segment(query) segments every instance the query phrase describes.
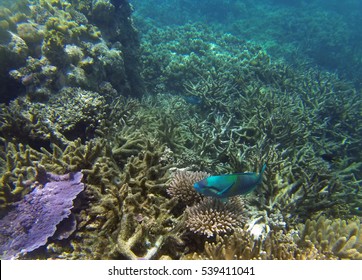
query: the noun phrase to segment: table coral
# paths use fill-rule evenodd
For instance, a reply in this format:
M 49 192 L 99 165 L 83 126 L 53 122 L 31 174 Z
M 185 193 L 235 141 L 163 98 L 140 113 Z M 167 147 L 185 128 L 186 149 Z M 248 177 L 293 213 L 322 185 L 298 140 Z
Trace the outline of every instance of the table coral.
M 0 245 L 1 257 L 4 259 L 16 258 L 23 254 L 30 252 L 46 244 L 48 238 L 54 235 L 58 224 L 63 220 L 69 216 L 73 207 L 73 201 L 78 194 L 85 188 L 81 181 L 83 176 L 81 172 L 75 173 L 71 173 L 59 176 L 51 173 L 46 173 L 45 170 L 40 170 L 37 177 L 38 182 L 34 185 L 34 189 L 20 201 L 14 204 L 13 208 L 0 220 L 0 233 L 1 231 Z

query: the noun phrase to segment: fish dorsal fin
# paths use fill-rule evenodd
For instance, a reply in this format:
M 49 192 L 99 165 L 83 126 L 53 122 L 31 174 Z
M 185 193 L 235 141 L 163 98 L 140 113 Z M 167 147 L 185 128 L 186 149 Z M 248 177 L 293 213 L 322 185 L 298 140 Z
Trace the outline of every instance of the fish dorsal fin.
M 222 197 L 223 195 L 229 191 L 234 184 L 234 182 L 230 184 L 231 185 L 227 187 L 223 190 L 218 192 L 217 194 Z
M 240 173 L 230 174 L 233 175 L 237 175 L 238 176 L 245 175 L 249 176 L 250 175 L 256 175 L 256 173 L 254 172 L 242 172 L 244 173 Z

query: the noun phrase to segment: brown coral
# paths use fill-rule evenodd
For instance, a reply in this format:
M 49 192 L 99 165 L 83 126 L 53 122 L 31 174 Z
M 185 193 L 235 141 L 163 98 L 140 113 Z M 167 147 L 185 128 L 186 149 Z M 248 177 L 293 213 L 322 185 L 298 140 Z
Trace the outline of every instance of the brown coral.
M 167 188 L 167 193 L 172 197 L 176 197 L 179 201 L 189 206 L 196 203 L 200 201 L 202 196 L 198 193 L 196 191 L 193 186 L 195 182 L 200 181 L 211 174 L 204 172 L 197 171 L 197 172 L 182 170 L 177 170 L 174 174 L 171 182 L 168 189 Z
M 259 259 L 260 257 L 261 244 L 260 240 L 254 240 L 248 231 L 244 228 L 245 229 L 237 229 L 232 235 L 228 236 L 217 236 L 215 241 L 212 242 L 206 241 L 204 246 L 204 250 L 201 254 L 195 253 L 188 254 L 183 257 L 183 259 L 196 259 L 219 260 L 226 260 L 255 259 Z
M 270 231 L 264 240 L 258 239 L 254 239 L 251 233 L 245 227 L 242 229 L 237 229 L 231 236 L 217 236 L 213 242 L 206 241 L 204 245 L 204 251 L 201 253 L 191 253 L 181 257 L 184 259 L 197 259 L 220 260 L 302 260 L 331 259 L 335 259 L 334 255 L 325 255 L 322 253 L 311 243 L 303 247 L 298 246 L 295 240 L 295 231 L 292 230 L 288 232 L 280 231 Z
M 204 198 L 201 202 L 191 207 L 187 207 L 186 211 L 187 217 L 185 223 L 186 227 L 192 232 L 209 237 L 217 235 L 230 234 L 236 229 L 242 227 L 245 218 L 242 216 L 243 208 L 243 203 L 239 198 L 232 199 L 226 202 L 213 198 Z
M 327 219 L 324 215 L 315 220 L 307 220 L 305 224 L 300 226 L 301 236 L 299 243 L 300 246 L 307 246 L 311 243 L 322 253 L 327 256 L 335 256 L 341 259 L 362 259 L 362 234 L 361 225 L 359 220 L 347 221 L 339 219 L 331 220 Z

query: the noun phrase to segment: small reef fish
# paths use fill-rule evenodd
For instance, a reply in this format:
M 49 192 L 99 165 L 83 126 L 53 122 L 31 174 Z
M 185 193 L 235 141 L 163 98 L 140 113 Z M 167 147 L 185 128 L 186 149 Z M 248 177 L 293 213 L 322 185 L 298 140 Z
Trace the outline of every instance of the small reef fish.
M 202 99 L 196 96 L 183 96 L 183 98 L 186 102 L 191 104 L 194 105 L 198 105 L 202 104 Z
M 210 176 L 194 184 L 195 190 L 203 195 L 223 199 L 230 197 L 249 193 L 255 189 L 257 185 L 261 183 L 263 174 L 266 168 L 266 164 L 265 163 L 261 169 L 260 173 L 250 172 Z
M 333 153 L 324 153 L 326 154 L 322 154 L 321 157 L 324 160 L 330 163 L 336 163 L 341 161 L 341 160 L 338 155 L 337 155 Z

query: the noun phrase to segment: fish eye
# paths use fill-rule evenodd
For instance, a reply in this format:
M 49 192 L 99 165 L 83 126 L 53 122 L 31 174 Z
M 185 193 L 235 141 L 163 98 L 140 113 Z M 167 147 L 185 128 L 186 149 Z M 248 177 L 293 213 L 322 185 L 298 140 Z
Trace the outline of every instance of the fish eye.
M 113 183 L 118 186 L 121 185 L 122 181 L 121 178 L 117 177 L 114 177 L 113 179 Z

